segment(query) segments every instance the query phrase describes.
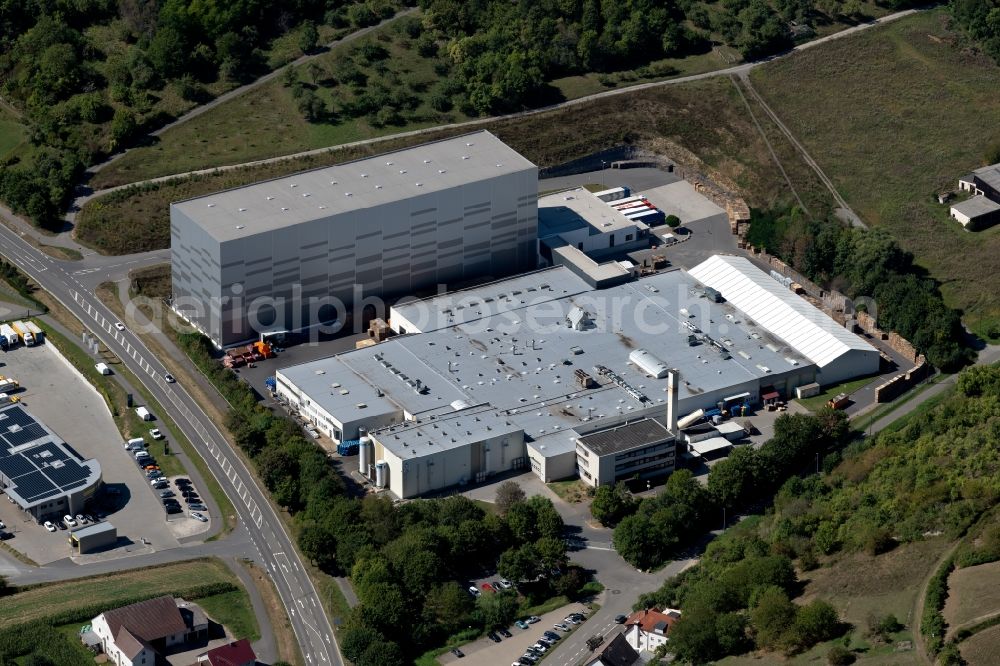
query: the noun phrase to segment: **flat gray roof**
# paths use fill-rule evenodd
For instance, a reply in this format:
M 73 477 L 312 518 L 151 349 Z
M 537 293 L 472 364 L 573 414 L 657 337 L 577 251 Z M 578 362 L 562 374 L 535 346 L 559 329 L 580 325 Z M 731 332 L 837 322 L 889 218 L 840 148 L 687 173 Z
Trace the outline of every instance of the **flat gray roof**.
M 981 195 L 976 195 L 965 201 L 954 204 L 951 208 L 956 211 L 970 218 L 975 218 L 984 215 L 990 214 L 1000 210 L 1000 205 Z
M 535 169 L 535 165 L 487 131 L 482 131 L 442 140 L 329 167 L 320 168 L 173 203 L 172 207 L 192 220 L 218 241 L 231 240 L 351 211 L 373 207 L 504 175 Z
M 416 418 L 450 409 L 455 400 L 470 405 L 489 405 L 523 431 L 528 441 L 560 435 L 582 424 L 610 417 L 646 416 L 644 410 L 666 408 L 667 379 L 654 379 L 629 361 L 629 352 L 641 348 L 679 372 L 678 400 L 690 398 L 798 369 L 809 364 L 800 354 L 752 323 L 728 303 L 713 303 L 703 296 L 704 289 L 685 272 L 671 271 L 607 289 L 586 291 L 534 304 L 508 304 L 500 315 L 482 315 L 426 333 L 397 337 L 373 346 L 278 370 L 278 375 L 308 394 L 313 403 L 342 422 L 353 422 L 373 414 L 406 413 Z M 514 279 L 520 288 L 558 282 L 569 269 L 562 267 Z M 565 319 L 575 306 L 588 311 L 595 325 L 581 332 L 568 327 Z M 575 377 L 578 370 L 589 374 L 599 386 L 583 390 Z M 602 375 L 598 365 L 611 371 Z
M 639 420 L 592 433 L 580 437 L 578 442 L 599 456 L 620 453 L 665 441 L 674 437 L 669 430 L 657 420 L 650 418 L 644 418 Z
M 379 430 L 372 436 L 387 448 L 403 458 L 421 456 L 461 447 L 469 442 L 522 432 L 522 429 L 487 405 L 456 411 L 443 412 Z
M 596 235 L 632 228 L 649 229 L 644 222 L 630 220 L 622 213 L 587 190 L 581 187 L 550 194 L 540 198 L 538 202 L 538 235 L 540 239 L 587 227 L 589 235 Z
M 71 531 L 71 535 L 77 538 L 83 538 L 111 532 L 116 533 L 117 531 L 116 527 L 111 522 L 102 522 L 89 525 L 85 527 L 79 528 Z
M 1000 163 L 997 163 L 976 169 L 973 173 L 984 182 L 991 186 L 995 190 L 1000 191 Z

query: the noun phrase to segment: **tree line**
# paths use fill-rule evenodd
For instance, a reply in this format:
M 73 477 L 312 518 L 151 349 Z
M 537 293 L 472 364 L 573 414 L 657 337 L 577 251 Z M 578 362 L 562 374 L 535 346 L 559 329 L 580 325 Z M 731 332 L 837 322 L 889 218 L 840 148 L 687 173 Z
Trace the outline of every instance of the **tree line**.
M 879 228 L 864 230 L 850 227 L 832 218 L 808 219 L 799 208 L 753 212 L 747 239 L 754 246 L 766 249 L 815 282 L 838 289 L 851 298 L 872 297 L 877 305 L 876 319 L 880 327 L 897 332 L 912 343 L 936 367 L 955 371 L 970 360 L 970 353 L 963 343 L 964 333 L 959 313 L 945 305 L 937 284 L 924 270 L 915 265 L 913 255 L 901 248 L 886 230 Z
M 345 483 L 319 447 L 304 437 L 299 424 L 260 405 L 253 390 L 212 356 L 211 342 L 199 333 L 181 334 L 180 346 L 230 403 L 225 425 L 250 459 L 274 500 L 294 516 L 298 544 L 304 556 L 326 573 L 350 576 L 360 603 L 345 620 L 340 642 L 345 655 L 357 666 L 393 666 L 408 661 L 462 630 L 470 640 L 483 631 L 508 626 L 523 605 L 529 605 L 558 594 L 576 595 L 586 583 L 586 576 L 568 564 L 563 521 L 547 497 L 526 497 L 517 484 L 508 481 L 499 487 L 495 514 L 462 496 L 396 503 L 382 496 L 351 497 Z M 498 591 L 475 598 L 457 581 L 495 573 L 519 584 L 518 591 Z
M 985 53 L 995 60 L 1000 64 L 1000 0 L 951 0 L 949 4 L 950 12 L 956 24 L 968 34 L 970 38 L 976 41 Z
M 205 102 L 213 93 L 253 79 L 274 65 L 267 60 L 274 40 L 292 31 L 299 32 L 299 48 L 310 51 L 318 46 L 317 24 L 339 28 L 369 26 L 397 11 L 396 0 L 300 0 L 289 4 L 255 0 L 228 4 L 217 0 L 165 0 L 159 3 L 134 0 L 10 0 L 0 3 L 0 82 L 3 97 L 22 112 L 32 150 L 28 164 L 14 158 L 0 165 L 0 196 L 10 207 L 40 223 L 53 225 L 61 216 L 73 186 L 87 166 L 130 143 L 140 133 L 163 125 L 171 119 L 171 110 Z
M 606 525 L 615 525 L 613 540 L 617 552 L 629 563 L 641 569 L 657 568 L 690 546 L 714 526 L 722 525 L 726 511 L 732 516 L 733 512 L 769 498 L 789 476 L 814 470 L 812 463 L 847 443 L 849 435 L 845 414 L 824 407 L 817 415 L 783 414 L 776 419 L 774 436 L 759 449 L 749 446 L 738 446 L 728 458 L 715 463 L 709 471 L 707 486 L 700 483 L 689 470 L 681 469 L 674 472 L 658 495 L 635 501 L 622 485 L 598 487 L 591 507 L 592 515 Z
M 905 544 L 939 535 L 950 540 L 967 535 L 954 554 L 931 578 L 921 627 L 932 655 L 940 651 L 943 663 L 958 663 L 955 645 L 942 640 L 948 627 L 942 616 L 949 574 L 956 566 L 971 566 L 1000 559 L 1000 530 L 995 513 L 990 514 L 1000 496 L 1000 452 L 983 442 L 994 442 L 1000 425 L 1000 366 L 974 367 L 962 372 L 953 391 L 927 411 L 909 417 L 903 424 L 829 454 L 821 463 L 821 473 L 791 477 L 782 484 L 766 514 L 750 516 L 709 544 L 698 564 L 665 583 L 658 591 L 642 596 L 635 608 L 658 606 L 680 608 L 683 616 L 671 631 L 670 649 L 682 663 L 704 663 L 757 648 L 794 653 L 842 634 L 846 629 L 835 609 L 821 599 L 801 606 L 790 601 L 802 593 L 796 571 L 807 571 L 836 561 L 838 553 L 864 553 L 872 559 Z M 891 615 L 871 615 L 860 628 L 871 642 L 886 644 L 904 627 Z M 837 645 L 828 654 L 829 663 L 852 663 L 855 656 Z M 714 466 L 706 494 L 713 495 Z

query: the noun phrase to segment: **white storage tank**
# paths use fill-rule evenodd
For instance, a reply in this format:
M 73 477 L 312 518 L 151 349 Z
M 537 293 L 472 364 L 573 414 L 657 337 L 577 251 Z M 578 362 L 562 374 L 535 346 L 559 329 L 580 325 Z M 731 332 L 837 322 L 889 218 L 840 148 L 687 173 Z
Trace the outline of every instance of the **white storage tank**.
M 383 460 L 378 460 L 375 464 L 376 477 L 375 484 L 377 488 L 381 489 L 386 487 L 388 480 L 388 471 L 389 473 L 388 464 Z
M 371 438 L 365 435 L 360 438 L 359 447 L 359 470 L 362 475 L 367 476 L 369 472 L 368 468 L 370 463 L 369 458 L 370 458 Z

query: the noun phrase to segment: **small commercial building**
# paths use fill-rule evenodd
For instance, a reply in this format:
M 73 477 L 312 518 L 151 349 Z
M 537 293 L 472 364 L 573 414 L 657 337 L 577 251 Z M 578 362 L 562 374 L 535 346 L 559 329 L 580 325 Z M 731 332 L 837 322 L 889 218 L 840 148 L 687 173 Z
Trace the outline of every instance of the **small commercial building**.
M 8 497 L 25 512 L 41 523 L 49 517 L 58 519 L 67 514 L 74 515 L 83 511 L 86 502 L 94 496 L 101 483 L 101 467 L 97 460 L 85 459 L 42 423 L 38 421 L 19 403 L 0 404 L 0 480 Z
M 676 451 L 675 435 L 661 422 L 653 418 L 644 418 L 580 436 L 577 441 L 577 466 L 581 480 L 594 487 L 613 484 L 620 480 L 637 478 L 642 479 L 666 475 L 674 471 Z
M 68 539 L 71 546 L 81 554 L 92 553 L 114 547 L 117 543 L 117 528 L 109 522 L 96 523 L 71 531 Z

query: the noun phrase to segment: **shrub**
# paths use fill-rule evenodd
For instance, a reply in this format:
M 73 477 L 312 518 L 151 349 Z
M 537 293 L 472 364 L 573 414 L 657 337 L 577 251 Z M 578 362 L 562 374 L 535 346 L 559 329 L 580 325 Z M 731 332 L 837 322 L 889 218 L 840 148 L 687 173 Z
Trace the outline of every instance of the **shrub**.
M 827 663 L 831 666 L 848 666 L 854 663 L 856 659 L 854 654 L 842 646 L 834 646 L 827 652 Z

